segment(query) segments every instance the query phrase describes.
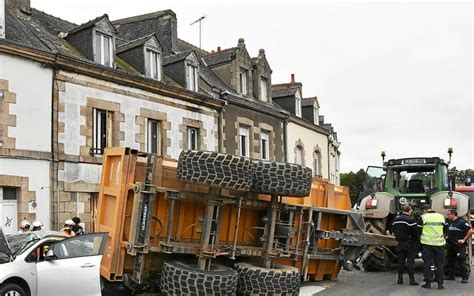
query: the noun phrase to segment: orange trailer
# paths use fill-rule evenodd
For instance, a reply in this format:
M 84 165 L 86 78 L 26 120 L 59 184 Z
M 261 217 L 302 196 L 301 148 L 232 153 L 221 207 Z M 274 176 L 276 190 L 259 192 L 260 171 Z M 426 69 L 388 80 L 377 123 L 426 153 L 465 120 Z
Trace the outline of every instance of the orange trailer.
M 109 232 L 101 267 L 101 275 L 109 282 L 119 282 L 136 291 L 160 291 L 165 294 L 223 294 L 249 295 L 256 292 L 298 295 L 300 280 L 336 279 L 341 267 L 351 268 L 370 245 L 395 245 L 392 237 L 364 233 L 364 222 L 360 213 L 352 212 L 347 188 L 330 184 L 324 180 L 313 178 L 310 183 L 309 195 L 301 197 L 288 197 L 275 194 L 261 194 L 247 190 L 188 183 L 178 180 L 182 168 L 179 162 L 141 153 L 128 148 L 107 148 L 104 155 L 101 186 L 99 196 L 96 232 Z M 192 174 L 200 169 L 187 167 Z M 213 173 L 215 168 L 208 166 L 209 174 Z M 231 161 L 236 156 L 227 156 Z

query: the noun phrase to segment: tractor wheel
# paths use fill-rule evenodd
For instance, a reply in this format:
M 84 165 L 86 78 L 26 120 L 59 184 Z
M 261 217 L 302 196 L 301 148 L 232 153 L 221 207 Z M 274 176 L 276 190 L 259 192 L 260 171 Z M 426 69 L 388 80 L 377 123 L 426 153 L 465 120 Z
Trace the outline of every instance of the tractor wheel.
M 298 268 L 282 265 L 276 265 L 275 268 L 265 268 L 246 263 L 237 263 L 234 267 L 238 273 L 238 295 L 244 296 L 251 295 L 299 295 L 300 284 L 301 280 Z
M 161 290 L 164 295 L 236 295 L 237 284 L 238 280 L 237 272 L 231 268 L 219 265 L 211 265 L 211 270 L 204 271 L 199 269 L 197 265 L 181 261 L 168 261 L 164 263 L 161 278 Z
M 389 269 L 390 266 L 394 259 L 392 254 L 388 248 L 384 246 L 376 246 L 369 255 L 364 261 L 362 265 L 366 271 L 383 271 Z M 377 234 L 385 234 L 386 226 L 386 219 L 367 219 L 366 222 L 366 232 Z
M 232 155 L 206 151 L 185 150 L 180 153 L 178 161 L 177 176 L 180 181 L 207 185 L 214 187 L 235 189 L 236 190 L 248 191 L 251 185 L 252 169 L 252 163 L 250 159 Z
M 257 193 L 274 194 L 289 196 L 305 197 L 309 195 L 311 187 L 312 177 L 312 173 L 311 169 L 303 166 L 294 164 L 265 161 L 254 161 L 253 166 L 253 170 L 252 191 Z

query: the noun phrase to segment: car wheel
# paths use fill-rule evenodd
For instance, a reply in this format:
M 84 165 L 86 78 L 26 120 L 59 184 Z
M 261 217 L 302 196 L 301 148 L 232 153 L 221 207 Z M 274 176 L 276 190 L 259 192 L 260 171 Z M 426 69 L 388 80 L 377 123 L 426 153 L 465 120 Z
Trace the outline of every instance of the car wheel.
M 20 285 L 13 283 L 8 283 L 6 284 L 1 286 L 0 289 L 0 296 L 26 296 L 26 292 L 25 291 Z

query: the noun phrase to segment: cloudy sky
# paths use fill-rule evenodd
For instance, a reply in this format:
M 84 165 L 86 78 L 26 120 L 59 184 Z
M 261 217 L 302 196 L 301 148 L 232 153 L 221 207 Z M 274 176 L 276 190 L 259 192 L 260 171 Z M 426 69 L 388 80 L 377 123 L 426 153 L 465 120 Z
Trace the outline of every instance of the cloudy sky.
M 198 26 L 189 24 L 202 15 L 206 16 L 202 26 L 202 47 L 207 50 L 236 46 L 238 38 L 243 37 L 251 56 L 257 56 L 259 48 L 264 48 L 273 71 L 272 83 L 289 82 L 291 73 L 296 74 L 296 80 L 303 82 L 303 96 L 317 96 L 326 122 L 333 123 L 341 143 L 341 172 L 357 170 L 371 164 L 380 164 L 380 151 L 385 150 L 388 158 L 416 156 L 438 156 L 447 159 L 447 147 L 454 147 L 452 164 L 460 169 L 474 168 L 474 105 L 472 96 L 473 8 L 471 2 L 450 2 L 368 1 L 364 2 L 348 1 L 268 1 L 222 0 L 218 1 L 154 0 L 31 0 L 33 7 L 79 24 L 106 13 L 113 20 L 171 8 L 178 16 L 178 37 L 194 44 L 199 44 Z

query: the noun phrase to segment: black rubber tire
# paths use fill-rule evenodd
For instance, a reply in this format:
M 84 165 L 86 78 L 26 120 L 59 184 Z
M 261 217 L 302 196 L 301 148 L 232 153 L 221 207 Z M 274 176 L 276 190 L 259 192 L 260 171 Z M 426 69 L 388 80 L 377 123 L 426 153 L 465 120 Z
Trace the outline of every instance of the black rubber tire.
M 391 254 L 387 247 L 383 246 L 376 246 L 362 264 L 363 268 L 367 271 L 384 271 L 389 269 L 394 259 Z M 385 234 L 386 226 L 386 219 L 377 219 L 368 219 L 365 221 L 366 225 L 366 232 L 377 234 Z
M 275 162 L 263 161 L 254 161 L 253 164 L 252 192 L 270 194 L 275 194 L 287 196 L 304 197 L 308 196 L 311 190 L 312 174 L 312 169 L 296 164 Z
M 299 295 L 301 280 L 300 273 L 298 268 L 284 265 L 276 265 L 275 268 L 265 268 L 246 263 L 236 263 L 234 266 L 238 273 L 238 286 L 237 293 L 242 296 L 253 295 L 292 295 L 296 296 Z
M 7 283 L 5 284 L 0 286 L 0 296 L 4 296 L 9 294 L 6 293 L 12 292 L 16 292 L 20 294 L 21 296 L 25 296 L 27 295 L 25 290 L 24 289 L 24 288 L 17 284 L 13 283 Z
M 211 270 L 205 271 L 200 270 L 196 264 L 183 261 L 166 261 L 164 264 L 161 277 L 161 292 L 165 295 L 236 295 L 237 285 L 238 279 L 237 272 L 231 268 L 219 265 L 211 265 Z
M 180 181 L 192 183 L 203 184 L 213 187 L 226 188 L 242 191 L 249 191 L 251 186 L 252 179 L 252 163 L 250 159 L 243 157 L 214 152 L 190 150 L 185 150 L 180 153 L 178 161 L 177 176 Z

